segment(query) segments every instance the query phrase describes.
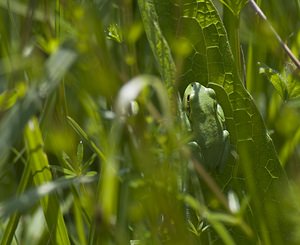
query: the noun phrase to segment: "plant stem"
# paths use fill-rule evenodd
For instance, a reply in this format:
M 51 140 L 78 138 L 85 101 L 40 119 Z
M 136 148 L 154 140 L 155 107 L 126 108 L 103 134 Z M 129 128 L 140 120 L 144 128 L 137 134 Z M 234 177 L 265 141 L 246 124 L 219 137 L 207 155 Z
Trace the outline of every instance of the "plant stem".
M 239 25 L 240 19 L 239 15 L 236 15 L 231 12 L 226 6 L 224 6 L 223 11 L 224 16 L 223 14 L 224 23 L 228 36 L 229 41 L 231 48 L 234 60 L 235 60 L 235 64 L 237 72 L 240 78 L 242 78 L 243 72 L 242 60 L 241 59 L 240 44 Z
M 258 5 L 256 4 L 254 0 L 250 0 L 250 3 L 255 12 L 265 21 L 272 32 L 284 50 L 296 66 L 299 70 L 300 68 L 300 62 L 294 55 L 287 45 L 284 42 L 274 28 Z

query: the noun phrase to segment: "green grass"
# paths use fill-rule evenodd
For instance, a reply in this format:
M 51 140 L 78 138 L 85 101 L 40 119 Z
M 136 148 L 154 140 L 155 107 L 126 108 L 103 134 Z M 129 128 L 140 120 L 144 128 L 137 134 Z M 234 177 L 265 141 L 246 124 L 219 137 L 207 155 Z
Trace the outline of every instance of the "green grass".
M 258 5 L 267 17 L 264 21 L 253 6 L 245 0 L 192 0 L 176 1 L 166 0 L 110 1 L 106 0 L 52 1 L 0 0 L 0 231 L 0 244 L 300 244 L 299 193 L 300 92 L 298 60 L 300 41 L 300 1 L 257 1 Z M 188 144 L 192 137 L 185 122 L 181 99 L 185 87 L 194 80 L 214 89 L 225 113 L 227 129 L 230 133 L 232 152 L 222 172 L 207 171 L 193 156 Z M 290 60 L 286 47 L 290 49 L 296 60 Z M 288 46 L 283 47 L 278 37 Z

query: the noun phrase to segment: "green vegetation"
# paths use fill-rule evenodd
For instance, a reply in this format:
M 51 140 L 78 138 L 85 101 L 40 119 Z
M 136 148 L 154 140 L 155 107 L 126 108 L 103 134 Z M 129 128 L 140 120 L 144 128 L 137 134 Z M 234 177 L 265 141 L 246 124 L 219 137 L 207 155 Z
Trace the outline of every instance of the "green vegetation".
M 300 183 L 298 179 L 300 171 L 300 81 L 299 77 L 300 23 L 300 0 L 283 1 L 277 0 L 254 1 L 240 0 L 112 0 L 58 0 L 54 1 L 0 0 L 0 244 L 246 244 L 300 244 L 300 238 Z M 189 129 L 182 103 L 182 96 L 189 83 L 197 81 L 215 90 L 217 99 L 224 111 L 226 128 L 230 134 L 231 153 L 222 171 L 207 169 L 197 159 L 191 147 L 192 133 Z

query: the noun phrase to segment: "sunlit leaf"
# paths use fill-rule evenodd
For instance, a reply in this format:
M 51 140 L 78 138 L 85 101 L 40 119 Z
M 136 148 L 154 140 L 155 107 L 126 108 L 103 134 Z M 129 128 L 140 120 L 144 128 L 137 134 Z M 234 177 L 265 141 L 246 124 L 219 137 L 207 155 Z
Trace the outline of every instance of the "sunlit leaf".
M 259 71 L 260 74 L 265 74 L 269 80 L 273 85 L 276 90 L 279 94 L 283 100 L 286 100 L 288 97 L 287 80 L 282 77 L 279 73 L 272 69 L 264 65 L 261 65 Z

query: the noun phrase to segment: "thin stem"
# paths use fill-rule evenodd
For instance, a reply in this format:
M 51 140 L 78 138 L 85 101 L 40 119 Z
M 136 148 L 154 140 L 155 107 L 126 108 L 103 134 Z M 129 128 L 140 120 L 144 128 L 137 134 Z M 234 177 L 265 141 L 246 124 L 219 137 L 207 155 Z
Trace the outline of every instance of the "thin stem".
M 290 58 L 299 70 L 300 70 L 300 62 L 294 55 L 287 45 L 284 42 L 274 28 L 258 5 L 256 4 L 254 0 L 251 0 L 249 1 L 251 5 L 257 14 L 266 22 L 270 29 L 273 33 L 280 44 Z
M 192 158 L 193 165 L 196 171 L 199 175 L 204 181 L 210 189 L 216 196 L 218 199 L 227 210 L 230 211 L 230 209 L 228 205 L 228 202 L 225 196 L 220 190 L 220 189 L 215 182 L 211 177 L 206 171 L 201 164 L 197 160 L 193 159 Z

